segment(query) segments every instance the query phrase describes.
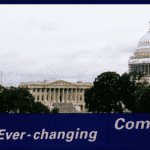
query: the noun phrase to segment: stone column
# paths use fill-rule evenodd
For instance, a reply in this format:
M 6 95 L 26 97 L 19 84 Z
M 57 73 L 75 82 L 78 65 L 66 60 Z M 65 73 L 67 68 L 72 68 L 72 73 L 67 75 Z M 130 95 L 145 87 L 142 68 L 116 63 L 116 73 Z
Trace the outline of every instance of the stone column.
M 58 90 L 58 102 L 60 102 L 60 87 Z
M 48 99 L 49 107 L 51 107 L 52 103 L 51 98 L 51 88 L 49 88 L 48 95 Z M 50 109 L 51 109 L 52 108 L 50 108 Z
M 85 103 L 84 98 L 84 88 L 83 91 L 82 102 Z
M 69 100 L 68 98 L 67 102 L 71 101 L 71 88 L 68 89 L 69 91 L 68 90 L 69 94 Z
M 69 95 L 70 96 L 68 100 L 67 98 L 67 102 L 71 101 L 71 88 L 68 89 Z
M 64 102 L 64 87 L 63 90 L 62 102 Z
M 48 98 L 49 96 L 48 101 L 51 101 L 51 88 L 49 89 Z
M 42 89 L 40 87 L 40 95 L 39 99 L 41 102 L 42 98 Z
M 68 100 L 68 90 L 70 89 L 67 89 L 67 102 Z
M 74 98 L 74 89 L 72 87 L 71 92 L 71 102 L 73 102 Z
M 77 104 L 79 103 L 80 97 L 80 88 L 78 91 L 78 95 Z
M 149 74 L 149 63 L 148 65 L 148 76 Z
M 78 94 L 77 89 L 76 87 L 75 92 L 75 103 L 77 103 L 77 101 L 78 95 L 76 94 Z
M 51 105 L 52 105 L 51 92 L 51 87 L 49 93 L 49 98 Z
M 37 102 L 37 88 L 35 88 L 35 99 Z
M 55 97 L 55 87 L 54 90 L 54 102 L 56 102 Z
M 47 89 L 45 87 L 44 94 L 44 100 L 46 103 L 47 99 Z

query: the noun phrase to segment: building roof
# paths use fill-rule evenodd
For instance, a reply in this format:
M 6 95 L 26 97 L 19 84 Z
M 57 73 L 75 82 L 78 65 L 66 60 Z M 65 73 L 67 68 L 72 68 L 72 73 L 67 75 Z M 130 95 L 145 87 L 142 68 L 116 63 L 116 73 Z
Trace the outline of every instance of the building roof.
M 87 82 L 80 82 L 82 81 L 74 82 L 69 82 L 61 80 L 56 80 L 58 81 L 50 82 L 39 81 L 37 82 L 21 82 L 20 85 L 23 86 L 30 86 L 34 85 L 38 86 L 36 85 L 41 86 L 47 86 L 45 85 L 50 86 L 62 86 L 60 85 L 65 86 L 71 86 L 75 85 L 76 86 L 89 86 L 89 87 L 93 86 L 93 83 Z
M 149 26 L 149 31 L 144 36 L 143 35 L 139 41 L 138 46 L 134 53 L 134 56 L 131 56 L 129 59 L 128 64 L 137 64 L 142 63 L 140 64 L 146 63 L 150 63 L 150 28 Z M 149 25 L 150 27 L 150 23 L 149 21 Z
M 146 32 L 148 33 L 141 37 L 141 39 L 139 40 L 138 47 L 139 48 L 143 48 L 141 47 L 147 48 L 145 47 L 150 48 L 150 28 L 148 32 Z M 149 23 L 150 25 L 150 22 Z

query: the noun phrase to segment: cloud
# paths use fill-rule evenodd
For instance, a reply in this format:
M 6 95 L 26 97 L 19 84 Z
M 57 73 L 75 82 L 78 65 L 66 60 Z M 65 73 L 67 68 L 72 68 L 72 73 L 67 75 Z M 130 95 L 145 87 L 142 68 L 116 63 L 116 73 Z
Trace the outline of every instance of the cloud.
M 22 6 L 15 6 L 0 6 L 0 17 L 1 22 L 0 27 L 0 60 L 1 68 L 8 76 L 9 81 L 11 80 L 15 82 L 26 81 L 28 80 L 23 76 L 32 74 L 31 80 L 44 80 L 45 77 L 56 77 L 60 79 L 73 80 L 93 81 L 95 77 L 103 72 L 110 71 L 115 71 L 121 74 L 128 70 L 128 60 L 130 56 L 132 56 L 137 47 L 139 39 L 148 31 L 148 15 L 150 12 L 149 6 L 133 6 L 113 5 L 109 6 L 99 5 L 80 6 L 68 5 L 56 5 Z
M 63 80 L 69 82 L 77 82 L 79 80 L 75 78 L 62 78 L 59 80 Z
M 20 75 L 16 73 L 11 74 L 8 78 L 7 76 L 7 79 L 9 82 L 10 80 L 14 82 L 15 81 L 13 80 L 18 81 L 26 78 L 24 77 L 23 77 Z
M 39 16 L 35 16 L 31 18 L 25 23 L 24 23 L 23 27 L 27 29 L 28 28 L 35 28 L 36 27 L 42 30 L 43 31 L 52 31 L 57 30 L 58 24 L 57 22 L 50 22 L 44 21 L 46 22 L 41 22 L 41 18 L 37 17 Z

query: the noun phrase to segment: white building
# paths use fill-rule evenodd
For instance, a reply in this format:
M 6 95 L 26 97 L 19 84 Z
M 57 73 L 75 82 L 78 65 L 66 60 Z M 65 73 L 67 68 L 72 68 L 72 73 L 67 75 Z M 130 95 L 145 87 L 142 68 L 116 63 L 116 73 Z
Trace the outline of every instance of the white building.
M 20 87 L 28 87 L 30 91 L 30 92 L 34 97 L 36 102 L 37 100 L 45 105 L 49 106 L 50 110 L 52 109 L 54 104 L 59 103 L 72 103 L 76 110 L 81 111 L 85 111 L 84 93 L 86 88 L 87 89 L 94 85 L 93 84 L 88 82 L 80 82 L 82 81 L 74 82 L 67 82 L 62 80 L 58 80 L 54 82 L 43 81 L 41 82 L 24 82 L 20 83 Z
M 150 21 L 149 24 L 149 31 L 142 37 L 141 38 L 139 41 L 137 49 L 135 51 L 133 56 L 131 56 L 128 63 L 129 67 L 129 72 L 132 72 L 136 70 L 138 71 L 142 71 L 144 74 L 144 78 L 142 79 L 143 81 L 146 80 L 150 83 Z

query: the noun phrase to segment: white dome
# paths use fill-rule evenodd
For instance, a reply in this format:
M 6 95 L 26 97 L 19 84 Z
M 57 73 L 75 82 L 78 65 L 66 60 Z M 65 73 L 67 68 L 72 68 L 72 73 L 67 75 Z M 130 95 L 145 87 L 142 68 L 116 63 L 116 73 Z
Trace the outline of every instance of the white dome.
M 150 47 L 150 30 L 146 33 L 148 34 L 146 34 L 140 39 L 138 44 L 138 48 L 145 47 Z

